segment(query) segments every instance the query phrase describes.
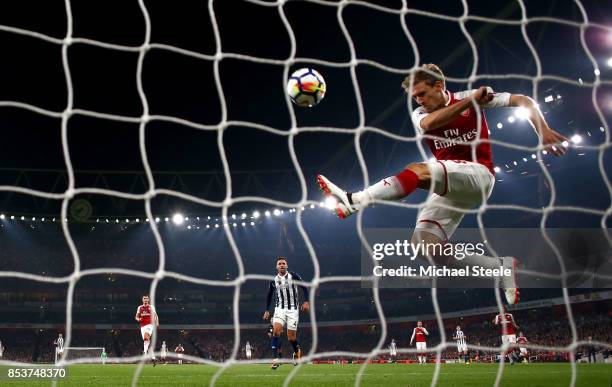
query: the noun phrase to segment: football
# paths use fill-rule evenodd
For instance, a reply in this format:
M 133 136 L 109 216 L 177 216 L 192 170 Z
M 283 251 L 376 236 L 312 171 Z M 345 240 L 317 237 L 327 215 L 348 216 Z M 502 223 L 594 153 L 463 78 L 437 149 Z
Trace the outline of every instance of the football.
M 287 86 L 287 92 L 292 101 L 298 106 L 307 107 L 311 107 L 319 103 L 324 98 L 326 91 L 326 84 L 321 74 L 312 68 L 302 68 L 293 72 L 288 81 Z

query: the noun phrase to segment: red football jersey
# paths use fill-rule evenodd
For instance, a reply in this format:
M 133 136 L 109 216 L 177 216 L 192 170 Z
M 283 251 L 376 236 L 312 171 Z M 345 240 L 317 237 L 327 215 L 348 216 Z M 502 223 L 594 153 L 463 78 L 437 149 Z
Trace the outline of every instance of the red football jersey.
M 495 319 L 495 323 L 496 325 L 500 325 L 501 329 L 501 333 L 502 335 L 506 334 L 507 335 L 514 335 L 515 333 L 514 322 L 512 314 L 508 313 L 506 313 L 502 315 L 498 314 Z M 504 325 L 506 328 L 505 327 L 506 331 L 504 334 Z
M 517 338 L 517 343 L 520 344 L 525 344 L 527 343 L 527 339 L 523 336 L 521 336 Z
M 416 342 L 426 342 L 426 337 L 427 331 L 425 328 L 419 327 L 415 327 L 413 333 Z
M 428 146 L 437 160 L 461 160 L 477 162 L 485 166 L 494 174 L 491 147 L 489 143 L 480 143 L 476 148 L 476 160 L 473 159 L 471 143 L 478 137 L 478 115 L 474 107 L 472 106 L 465 110 L 453 121 L 441 127 L 427 131 L 427 135 L 441 137 L 441 139 L 427 139 Z M 445 91 L 448 101 L 446 106 L 450 106 L 471 95 L 474 91 L 470 90 L 456 93 Z M 509 93 L 502 93 L 494 95 L 494 99 L 486 107 L 508 106 Z M 413 122 L 416 128 L 422 132 L 424 131 L 420 126 L 420 121 L 429 114 L 420 106 L 413 112 Z M 479 139 L 489 139 L 489 131 L 483 108 L 480 109 L 481 129 Z
M 137 312 L 140 318 L 140 326 L 142 327 L 147 325 L 152 324 L 152 315 L 155 311 L 154 307 L 152 305 L 148 305 L 146 306 L 142 305 L 138 307 Z

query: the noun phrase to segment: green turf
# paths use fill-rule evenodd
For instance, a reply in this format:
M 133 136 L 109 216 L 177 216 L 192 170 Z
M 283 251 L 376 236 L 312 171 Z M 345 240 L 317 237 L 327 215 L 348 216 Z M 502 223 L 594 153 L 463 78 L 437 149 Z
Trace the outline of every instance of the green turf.
M 512 366 L 506 365 L 501 386 L 527 386 L 531 387 L 544 386 L 569 386 L 571 372 L 569 363 L 519 364 Z M 362 386 L 429 386 L 434 370 L 433 363 L 423 366 L 416 364 L 373 364 L 366 368 L 362 382 Z M 138 386 L 198 386 L 207 385 L 218 368 L 202 365 L 159 365 L 155 368 L 146 364 L 139 379 Z M 136 365 L 79 365 L 70 367 L 68 378 L 57 386 L 126 386 L 130 385 Z M 277 370 L 270 370 L 267 365 L 237 365 L 225 370 L 218 380 L 216 386 L 281 386 L 287 374 L 295 368 L 291 365 L 283 365 Z M 293 379 L 292 385 L 301 386 L 353 386 L 360 365 L 304 365 Z M 499 366 L 495 364 L 442 364 L 438 386 L 492 386 Z M 612 385 L 612 364 L 578 364 L 577 386 L 594 387 L 608 387 Z M 50 382 L 23 381 L 9 382 L 5 379 L 0 381 L 0 385 L 31 386 L 49 386 Z

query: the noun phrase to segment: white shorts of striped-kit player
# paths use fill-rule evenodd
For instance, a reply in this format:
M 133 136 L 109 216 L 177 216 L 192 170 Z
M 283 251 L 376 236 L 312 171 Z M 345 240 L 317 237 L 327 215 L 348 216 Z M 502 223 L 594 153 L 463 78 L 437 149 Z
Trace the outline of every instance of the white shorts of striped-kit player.
M 296 309 L 288 309 L 276 307 L 274 312 L 273 323 L 280 323 L 283 327 L 285 326 L 290 330 L 297 330 L 297 326 L 299 321 L 299 311 Z
M 457 351 L 460 352 L 466 352 L 467 350 L 467 344 L 457 344 Z

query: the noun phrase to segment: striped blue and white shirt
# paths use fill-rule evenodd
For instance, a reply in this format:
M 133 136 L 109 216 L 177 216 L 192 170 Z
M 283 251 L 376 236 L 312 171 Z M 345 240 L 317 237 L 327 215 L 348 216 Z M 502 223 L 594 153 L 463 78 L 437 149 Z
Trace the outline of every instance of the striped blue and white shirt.
M 275 307 L 292 310 L 299 310 L 298 287 L 293 281 L 304 281 L 297 273 L 288 271 L 284 276 L 278 275 L 270 282 L 267 297 L 266 306 L 266 310 L 269 310 L 272 300 L 272 296 L 275 295 Z M 304 299 L 308 300 L 308 290 L 305 286 L 299 285 L 304 294 Z

